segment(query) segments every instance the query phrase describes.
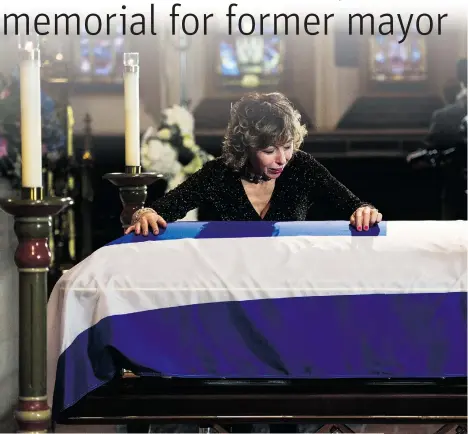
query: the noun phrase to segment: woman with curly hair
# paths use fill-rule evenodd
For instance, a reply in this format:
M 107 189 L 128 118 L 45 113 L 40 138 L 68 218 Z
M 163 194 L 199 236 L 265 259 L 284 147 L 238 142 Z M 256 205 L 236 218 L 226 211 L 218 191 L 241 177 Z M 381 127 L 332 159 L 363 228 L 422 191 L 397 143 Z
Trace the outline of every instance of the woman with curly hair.
M 381 221 L 382 215 L 372 206 L 362 201 L 331 175 L 329 171 L 313 157 L 299 149 L 307 132 L 300 120 L 300 115 L 293 107 L 288 99 L 281 93 L 249 93 L 233 105 L 223 145 L 222 156 L 206 163 L 202 168 L 154 203 L 151 208 L 142 208 L 134 214 L 132 224 L 125 232 L 147 235 L 150 229 L 156 234 L 170 222 L 181 219 L 190 211 L 202 206 L 208 221 L 304 221 L 309 211 L 322 206 L 333 206 L 360 232 Z

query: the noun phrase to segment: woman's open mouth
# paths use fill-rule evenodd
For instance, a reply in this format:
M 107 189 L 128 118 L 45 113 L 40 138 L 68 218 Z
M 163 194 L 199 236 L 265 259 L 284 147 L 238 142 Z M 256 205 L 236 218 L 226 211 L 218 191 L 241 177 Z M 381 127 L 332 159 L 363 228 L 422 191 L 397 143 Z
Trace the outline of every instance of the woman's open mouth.
M 276 175 L 281 174 L 283 170 L 283 168 L 276 169 L 270 168 L 268 169 L 269 173 Z

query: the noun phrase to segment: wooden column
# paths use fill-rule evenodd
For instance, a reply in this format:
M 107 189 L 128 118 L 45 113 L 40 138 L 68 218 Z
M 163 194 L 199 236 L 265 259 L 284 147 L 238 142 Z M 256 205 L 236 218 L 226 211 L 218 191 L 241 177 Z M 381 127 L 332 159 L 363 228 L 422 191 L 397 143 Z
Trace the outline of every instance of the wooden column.
M 47 400 L 47 278 L 51 259 L 51 254 L 48 243 L 48 239 L 52 222 L 52 217 L 73 203 L 70 198 L 48 198 L 44 200 L 42 189 L 23 189 L 21 199 L 9 199 L 0 201 L 0 207 L 6 212 L 15 217 L 14 229 L 19 242 L 15 255 L 15 260 L 19 274 L 19 399 L 15 415 L 18 426 L 18 432 L 46 432 L 50 429 L 51 421 L 51 412 Z

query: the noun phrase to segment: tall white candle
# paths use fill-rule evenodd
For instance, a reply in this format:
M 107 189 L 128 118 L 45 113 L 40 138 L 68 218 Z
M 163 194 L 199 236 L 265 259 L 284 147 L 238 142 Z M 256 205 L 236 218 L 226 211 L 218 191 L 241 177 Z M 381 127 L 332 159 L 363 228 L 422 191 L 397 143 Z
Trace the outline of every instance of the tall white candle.
M 125 166 L 140 166 L 140 111 L 139 88 L 139 57 L 138 53 L 124 53 L 124 69 L 125 121 Z
M 43 186 L 42 177 L 42 146 L 41 113 L 41 95 L 40 72 L 40 53 L 37 42 L 33 40 L 26 40 L 19 45 L 21 58 L 20 65 L 20 92 L 21 114 L 21 147 L 22 169 L 22 186 L 26 188 L 39 188 Z

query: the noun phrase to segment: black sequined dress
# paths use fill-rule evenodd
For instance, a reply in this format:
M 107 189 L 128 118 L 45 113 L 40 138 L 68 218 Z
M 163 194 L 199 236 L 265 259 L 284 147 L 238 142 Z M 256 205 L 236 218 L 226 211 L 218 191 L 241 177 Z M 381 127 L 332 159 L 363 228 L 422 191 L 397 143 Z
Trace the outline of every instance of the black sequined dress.
M 221 157 L 206 163 L 203 168 L 191 176 L 184 182 L 150 205 L 167 221 L 171 222 L 184 218 L 189 211 L 198 208 L 203 208 L 204 221 L 257 221 L 262 220 L 249 201 L 241 181 L 243 175 L 226 166 Z M 357 197 L 335 178 L 325 167 L 309 154 L 299 150 L 288 163 L 280 177 L 276 181 L 269 208 L 263 220 L 270 221 L 304 221 L 311 209 L 323 206 L 335 208 L 341 219 L 348 220 L 355 210 L 361 206 L 368 205 Z

